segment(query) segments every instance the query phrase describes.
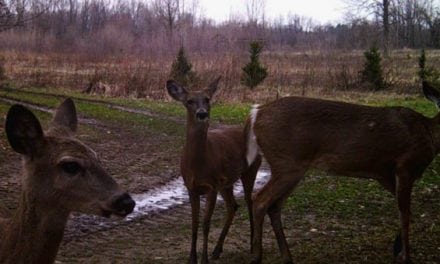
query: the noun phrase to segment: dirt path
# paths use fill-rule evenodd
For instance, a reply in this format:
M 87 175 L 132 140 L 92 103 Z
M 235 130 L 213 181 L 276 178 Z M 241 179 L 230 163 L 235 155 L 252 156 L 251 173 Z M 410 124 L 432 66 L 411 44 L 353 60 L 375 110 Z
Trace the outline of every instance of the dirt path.
M 62 263 L 179 263 L 187 258 L 187 237 L 190 233 L 188 227 L 191 218 L 186 192 L 180 179 L 175 180 L 178 175 L 178 158 L 180 154 L 176 151 L 175 138 L 171 138 L 161 135 L 151 138 L 147 130 L 142 137 L 137 130 L 135 134 L 132 130 L 140 128 L 123 128 L 113 126 L 101 121 L 82 117 L 80 126 L 79 137 L 93 148 L 100 154 L 105 165 L 121 185 L 128 189 L 142 205 L 132 218 L 123 220 L 113 219 L 108 220 L 98 217 L 79 215 L 73 215 L 68 224 L 58 257 L 58 261 Z M 7 154 L 0 164 L 1 171 L 0 176 L 0 200 L 12 209 L 16 208 L 19 191 L 20 158 L 7 147 L 3 152 Z M 51 114 L 53 109 L 22 101 L 1 97 L 0 101 L 9 104 L 20 103 L 31 109 Z M 159 238 L 172 243 L 164 249 L 157 247 Z M 160 147 L 166 141 L 173 142 L 174 150 Z M 4 140 L 4 131 L 0 130 L 0 138 L 2 146 L 8 145 Z M 216 214 L 217 222 L 222 223 L 222 210 Z M 186 241 L 183 243 L 174 243 L 173 241 Z M 219 207 L 223 209 L 223 205 L 219 201 Z M 219 229 L 212 232 L 218 235 Z M 4 123 L 3 114 L 0 121 Z M 240 187 L 235 191 L 240 193 Z M 163 196 L 168 190 L 168 195 Z
M 52 114 L 54 113 L 54 109 L 41 105 L 36 104 L 32 104 L 22 100 L 20 100 L 6 96 L 0 96 L 0 101 L 11 105 L 14 104 L 20 104 L 32 110 L 37 110 L 45 113 Z M 78 121 L 81 123 L 91 125 L 95 127 L 105 127 L 105 125 L 101 122 L 95 119 L 83 117 L 79 117 Z
M 115 109 L 127 112 L 132 113 L 143 115 L 149 117 L 166 119 L 175 122 L 179 124 L 186 124 L 184 119 L 167 115 L 150 110 L 133 108 L 107 101 L 96 99 L 79 98 L 79 97 L 72 96 L 70 97 L 76 101 L 78 101 L 103 105 L 111 109 Z M 67 96 L 53 93 L 43 93 L 30 91 L 13 89 L 1 86 L 0 85 L 0 90 L 7 91 L 17 92 L 34 95 L 43 96 L 48 96 L 58 98 L 65 98 Z
M 84 122 L 79 128 L 79 138 L 96 150 L 108 170 L 124 188 L 135 194 L 137 200 L 145 199 L 144 207 L 150 213 L 140 213 L 134 218 L 128 220 L 112 219 L 108 220 L 96 217 L 73 215 L 69 222 L 57 259 L 59 263 L 186 263 L 189 252 L 191 231 L 191 215 L 185 192 L 170 192 L 165 200 L 159 197 L 166 190 L 176 191 L 178 186 L 182 187 L 178 180 L 178 164 L 181 139 L 164 134 L 159 134 L 144 127 L 135 126 L 131 127 L 109 124 L 101 120 L 95 122 Z M 282 212 L 288 242 L 294 256 L 294 262 L 303 263 L 392 263 L 392 256 L 390 251 L 397 224 L 397 211 L 380 209 L 385 206 L 393 202 L 379 196 L 361 206 L 374 205 L 374 215 L 362 215 L 360 211 L 341 216 L 336 212 L 332 214 L 322 214 L 310 207 L 305 213 L 298 213 L 297 208 L 290 206 Z M 430 219 L 414 223 L 411 241 L 415 259 L 422 263 L 440 263 L 440 245 L 437 238 L 439 233 L 436 224 L 440 223 L 438 190 L 434 189 L 431 193 L 424 194 L 422 200 L 415 198 L 414 214 L 416 219 Z M 15 208 L 19 193 L 20 157 L 9 149 L 5 140 L 3 127 L 0 127 L 0 200 L 10 208 Z M 238 199 L 240 207 L 225 243 L 224 253 L 220 259 L 211 263 L 249 263 L 249 223 L 243 199 Z M 263 242 L 265 251 L 265 263 L 280 263 L 277 246 L 267 218 Z M 220 201 L 212 219 L 209 247 L 212 251 L 223 224 L 225 209 Z M 0 124 L 4 123 L 4 112 L 0 112 Z M 43 108 L 39 111 L 50 113 L 51 109 Z M 31 108 L 42 107 L 35 105 L 27 105 Z M 175 201 L 174 205 L 166 202 L 170 200 Z M 199 238 L 199 250 L 202 244 Z M 47 119 L 43 125 L 47 127 Z

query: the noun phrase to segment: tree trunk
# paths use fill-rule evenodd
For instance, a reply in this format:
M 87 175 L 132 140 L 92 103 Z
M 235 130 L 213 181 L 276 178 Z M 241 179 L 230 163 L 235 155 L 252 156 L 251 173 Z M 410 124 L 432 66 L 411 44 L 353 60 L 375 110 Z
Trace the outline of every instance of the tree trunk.
M 389 0 L 383 0 L 383 52 L 385 57 L 388 57 L 389 55 L 389 11 Z

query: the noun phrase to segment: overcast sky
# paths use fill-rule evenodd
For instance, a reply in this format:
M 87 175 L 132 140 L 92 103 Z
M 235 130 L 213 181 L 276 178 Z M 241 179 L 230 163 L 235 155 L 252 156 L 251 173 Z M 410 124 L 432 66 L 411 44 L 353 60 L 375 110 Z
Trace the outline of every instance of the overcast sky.
M 266 16 L 272 19 L 280 16 L 281 15 L 285 16 L 290 13 L 313 18 L 314 20 L 323 24 L 329 22 L 333 23 L 342 21 L 344 10 L 343 11 L 344 4 L 343 0 L 266 0 Z M 213 19 L 219 23 L 228 19 L 230 14 L 237 14 L 246 15 L 246 0 L 199 0 L 199 3 L 202 9 L 203 14 L 207 17 Z

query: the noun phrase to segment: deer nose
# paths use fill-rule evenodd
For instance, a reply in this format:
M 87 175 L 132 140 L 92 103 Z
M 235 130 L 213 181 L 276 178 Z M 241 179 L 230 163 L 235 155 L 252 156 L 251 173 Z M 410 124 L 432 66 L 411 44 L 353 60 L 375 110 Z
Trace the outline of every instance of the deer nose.
M 209 113 L 205 110 L 201 110 L 197 111 L 196 115 L 197 119 L 202 120 L 202 121 L 207 119 L 209 117 Z
M 113 201 L 112 205 L 112 209 L 121 214 L 125 216 L 126 215 L 127 215 L 134 211 L 133 210 L 135 206 L 135 202 L 128 193 L 123 193 L 125 194 L 120 195 L 117 199 Z

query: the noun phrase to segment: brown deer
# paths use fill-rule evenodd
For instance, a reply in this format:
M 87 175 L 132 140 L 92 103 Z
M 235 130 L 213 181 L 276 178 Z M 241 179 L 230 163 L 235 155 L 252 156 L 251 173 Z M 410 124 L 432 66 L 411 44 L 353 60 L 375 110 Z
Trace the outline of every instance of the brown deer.
M 22 192 L 18 207 L 11 218 L 0 218 L 0 263 L 53 263 L 57 253 L 70 212 L 74 211 L 99 215 L 108 217 L 112 214 L 123 217 L 132 212 L 135 204 L 129 195 L 121 190 L 117 183 L 105 172 L 96 153 L 74 137 L 77 126 L 77 118 L 74 104 L 71 99 L 66 99 L 57 110 L 50 128 L 47 132 L 43 132 L 40 124 L 36 117 L 31 112 L 21 105 L 13 105 L 8 112 L 6 122 L 6 132 L 8 140 L 13 150 L 23 155 L 24 172 L 21 180 Z
M 400 214 L 401 228 L 394 243 L 396 263 L 410 263 L 410 251 L 408 234 L 410 218 L 410 202 L 412 186 L 416 179 L 420 178 L 426 168 L 440 150 L 440 114 L 433 118 L 428 118 L 410 109 L 402 107 L 374 107 L 316 99 L 295 97 L 286 97 L 251 110 L 250 122 L 248 122 L 249 150 L 248 160 L 252 161 L 258 149 L 270 165 L 272 173 L 271 180 L 254 196 L 254 229 L 252 263 L 261 263 L 262 255 L 262 227 L 265 214 L 269 215 L 282 257 L 283 263 L 293 263 L 283 230 L 281 220 L 281 209 L 288 196 L 304 176 L 305 172 L 310 168 L 318 168 L 335 174 L 353 177 L 374 179 L 395 196 Z M 423 88 L 425 96 L 437 104 L 440 104 L 440 94 L 424 81 Z
M 251 233 L 253 229 L 252 222 L 252 192 L 256 175 L 261 162 L 261 158 L 257 155 L 254 162 L 248 166 L 246 162 L 246 142 L 243 128 L 237 127 L 225 127 L 209 130 L 210 100 L 217 89 L 220 77 L 203 90 L 198 92 L 189 92 L 182 86 L 171 80 L 167 81 L 167 89 L 170 96 L 174 99 L 183 103 L 187 111 L 186 141 L 181 158 L 181 172 L 184 182 L 189 194 L 192 211 L 192 239 L 189 263 L 197 263 L 197 233 L 199 221 L 200 196 L 206 194 L 207 198 L 203 222 L 203 242 L 202 263 L 208 263 L 208 237 L 210 225 L 210 220 L 214 210 L 218 192 L 223 197 L 227 210 L 226 221 L 212 255 L 212 259 L 217 259 L 222 251 L 224 241 L 237 209 L 237 204 L 233 195 L 233 185 L 237 180 L 241 179 L 250 216 Z

